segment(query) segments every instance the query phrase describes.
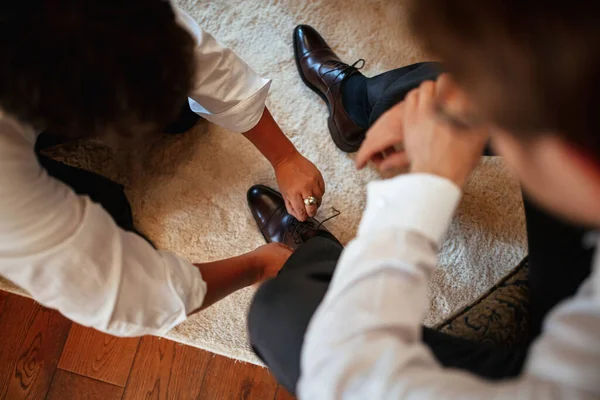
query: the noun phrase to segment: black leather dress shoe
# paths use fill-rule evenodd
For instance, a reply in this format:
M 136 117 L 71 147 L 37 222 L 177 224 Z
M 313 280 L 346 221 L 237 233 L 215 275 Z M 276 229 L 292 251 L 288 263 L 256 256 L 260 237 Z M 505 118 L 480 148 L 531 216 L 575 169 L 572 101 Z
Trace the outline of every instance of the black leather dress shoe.
M 315 219 L 310 218 L 305 222 L 301 222 L 287 212 L 284 200 L 280 193 L 268 187 L 261 185 L 251 187 L 247 194 L 248 203 L 257 224 L 263 236 L 268 243 L 275 242 L 284 244 L 295 250 L 306 241 L 316 236 L 324 236 L 336 241 L 338 240 Z
M 366 130 L 357 125 L 351 118 L 343 106 L 341 91 L 343 81 L 354 74 L 358 73 L 358 69 L 342 62 L 316 30 L 309 25 L 300 25 L 295 28 L 293 38 L 296 63 L 300 76 L 305 84 L 322 98 L 329 108 L 328 127 L 333 140 L 339 149 L 345 152 L 354 152 L 358 150 L 365 136 Z

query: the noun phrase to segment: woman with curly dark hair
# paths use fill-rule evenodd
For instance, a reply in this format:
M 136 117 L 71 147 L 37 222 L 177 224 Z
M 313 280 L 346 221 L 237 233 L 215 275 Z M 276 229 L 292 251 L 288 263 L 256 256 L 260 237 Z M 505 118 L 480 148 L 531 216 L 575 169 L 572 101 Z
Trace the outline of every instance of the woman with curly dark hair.
M 325 187 L 320 171 L 295 149 L 264 106 L 271 81 L 262 78 L 232 52 L 199 27 L 191 17 L 162 0 L 45 1 L 35 0 L 0 5 L 0 241 L 0 274 L 30 292 L 37 301 L 82 324 L 117 335 L 162 334 L 190 315 L 239 289 L 275 275 L 291 251 L 285 246 L 273 243 L 238 257 L 206 264 L 192 264 L 168 252 L 154 249 L 135 229 L 130 207 L 122 187 L 100 176 L 52 160 L 33 151 L 50 143 L 85 137 L 95 137 L 142 142 L 158 131 L 184 131 L 201 117 L 246 136 L 272 164 L 289 212 L 302 222 L 316 213 L 318 201 L 305 204 L 305 198 L 322 199 Z

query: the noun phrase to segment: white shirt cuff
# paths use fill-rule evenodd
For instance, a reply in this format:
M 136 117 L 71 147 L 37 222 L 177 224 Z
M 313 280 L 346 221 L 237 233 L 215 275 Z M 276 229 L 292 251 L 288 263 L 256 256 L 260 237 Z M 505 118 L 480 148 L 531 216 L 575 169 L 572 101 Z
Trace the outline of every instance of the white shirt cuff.
M 269 92 L 271 84 L 271 80 L 262 78 L 255 76 L 255 84 L 261 85 L 257 91 L 228 110 L 218 113 L 212 113 L 206 109 L 192 98 L 188 99 L 189 104 L 192 111 L 209 121 L 235 133 L 243 133 L 247 132 L 256 126 L 262 117 L 266 106 L 266 102 Z
M 367 188 L 367 205 L 358 232 L 359 237 L 390 228 L 401 229 L 416 232 L 428 238 L 437 245 L 439 245 L 450 223 L 461 196 L 461 190 L 452 182 L 444 178 L 427 174 L 407 174 L 388 180 L 371 182 Z

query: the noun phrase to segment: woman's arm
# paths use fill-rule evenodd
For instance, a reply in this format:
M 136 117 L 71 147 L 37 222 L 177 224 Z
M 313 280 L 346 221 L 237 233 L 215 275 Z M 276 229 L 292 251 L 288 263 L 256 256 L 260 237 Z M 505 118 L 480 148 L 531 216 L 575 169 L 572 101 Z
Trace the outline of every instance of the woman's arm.
M 196 264 L 207 287 L 202 307 L 192 312 L 194 314 L 208 307 L 238 290 L 251 285 L 276 276 L 279 271 L 291 254 L 291 250 L 285 246 L 277 243 L 271 243 L 246 254 L 223 260 L 208 263 Z
M 288 212 L 301 221 L 305 221 L 308 216 L 313 217 L 317 211 L 317 205 L 304 205 L 304 199 L 313 196 L 321 203 L 325 190 L 325 185 L 322 175 L 313 163 L 301 155 L 283 132 L 266 107 L 261 118 L 257 124 L 243 135 L 261 152 L 274 168 L 280 190 L 284 198 Z
M 323 178 L 315 165 L 300 154 L 284 134 L 265 106 L 271 82 L 261 77 L 230 49 L 220 43 L 203 29 L 187 14 L 181 10 L 177 10 L 178 21 L 194 38 L 196 42 L 195 56 L 197 65 L 194 81 L 194 86 L 189 96 L 191 109 L 206 119 L 231 131 L 244 134 L 270 162 L 274 166 L 280 190 L 286 202 L 287 211 L 302 221 L 316 214 L 317 205 L 305 206 L 303 200 L 310 196 L 315 196 L 320 203 L 325 190 Z

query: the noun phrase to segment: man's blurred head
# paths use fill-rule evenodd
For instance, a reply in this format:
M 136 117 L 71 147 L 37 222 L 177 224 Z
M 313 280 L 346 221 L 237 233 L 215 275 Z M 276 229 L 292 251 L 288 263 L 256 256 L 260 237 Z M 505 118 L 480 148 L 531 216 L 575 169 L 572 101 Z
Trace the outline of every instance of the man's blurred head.
M 600 31 L 599 16 L 594 3 L 549 2 L 528 0 L 413 0 L 410 4 L 411 27 L 433 54 L 440 57 L 470 103 L 475 105 L 480 118 L 493 126 L 493 139 L 496 149 L 516 171 L 529 194 L 542 204 L 568 218 L 584 223 L 600 225 L 600 121 L 598 117 L 600 85 Z
M 58 0 L 52 1 L 32 0 L 10 2 L 0 8 L 0 108 L 35 127 L 74 137 L 93 136 L 111 133 L 130 135 L 163 128 L 175 119 L 192 86 L 194 40 L 178 23 L 168 0 L 107 0 L 97 1 L 75 0 Z

